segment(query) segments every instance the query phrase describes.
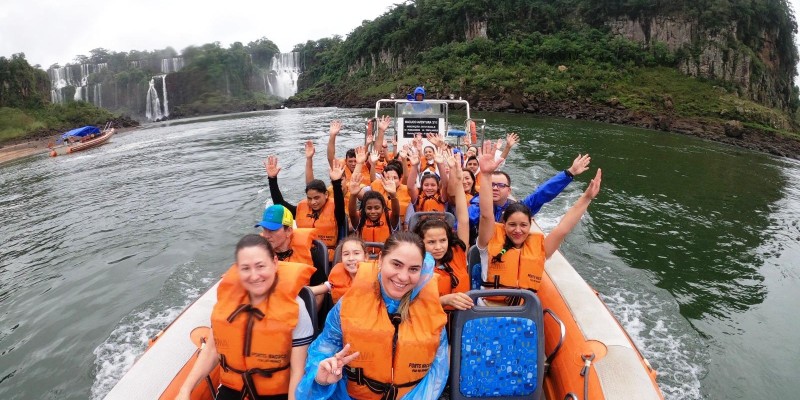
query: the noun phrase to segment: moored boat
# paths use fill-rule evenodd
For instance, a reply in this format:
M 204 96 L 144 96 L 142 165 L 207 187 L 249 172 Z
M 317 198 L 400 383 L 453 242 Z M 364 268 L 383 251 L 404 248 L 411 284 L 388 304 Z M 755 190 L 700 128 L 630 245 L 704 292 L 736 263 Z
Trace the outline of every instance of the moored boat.
M 115 132 L 115 129 L 110 127 L 110 124 L 108 124 L 102 131 L 98 128 L 93 126 L 86 126 L 71 130 L 63 134 L 59 140 L 63 144 L 56 146 L 51 146 L 50 156 L 54 157 L 84 150 L 101 145 L 107 142 Z
M 539 383 L 530 391 L 549 399 L 664 399 L 656 383 L 656 373 L 599 296 L 557 250 L 545 264 L 545 273 L 537 295 L 541 306 L 530 316 L 541 333 L 543 345 L 536 348 L 536 358 L 543 360 L 540 368 L 534 368 Z M 216 284 L 190 306 L 171 324 L 151 341 L 149 348 L 109 393 L 105 399 L 152 398 L 173 398 L 196 359 L 210 324 L 210 316 L 216 297 Z M 475 141 L 477 136 L 475 120 L 471 119 L 468 104 L 461 100 L 435 100 L 423 102 L 389 99 L 381 99 L 376 104 L 375 119 L 383 105 L 394 103 L 397 138 L 399 145 L 418 134 L 435 133 L 450 136 L 458 146 L 465 136 Z M 191 399 L 211 399 L 218 384 L 216 371 L 195 387 Z M 450 129 L 448 112 L 451 105 L 465 111 L 464 130 Z M 451 391 L 458 390 L 459 375 L 452 375 Z M 487 368 L 484 380 L 496 379 Z M 479 397 L 462 396 L 453 398 L 498 398 L 497 396 Z M 508 398 L 538 398 L 531 394 Z M 451 371 L 456 371 L 455 364 L 460 362 L 454 356 Z M 528 385 L 511 381 L 505 385 Z M 531 230 L 541 230 L 534 223 Z M 522 370 L 531 370 L 525 366 L 517 366 Z M 475 265 L 472 258 L 469 265 Z

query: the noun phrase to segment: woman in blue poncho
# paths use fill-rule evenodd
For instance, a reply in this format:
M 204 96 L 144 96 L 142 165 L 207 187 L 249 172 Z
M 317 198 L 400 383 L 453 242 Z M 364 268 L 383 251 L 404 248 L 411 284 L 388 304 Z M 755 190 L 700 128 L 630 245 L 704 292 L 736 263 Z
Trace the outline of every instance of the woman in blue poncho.
M 422 240 L 412 232 L 398 232 L 386 240 L 378 268 L 369 263 L 361 265 L 351 288 L 329 313 L 324 331 L 312 344 L 309 350 L 304 376 L 296 391 L 297 399 L 437 399 L 443 390 L 449 370 L 448 344 L 445 328 L 446 316 L 440 305 L 436 281 L 429 281 L 433 274 L 433 258 L 425 255 Z

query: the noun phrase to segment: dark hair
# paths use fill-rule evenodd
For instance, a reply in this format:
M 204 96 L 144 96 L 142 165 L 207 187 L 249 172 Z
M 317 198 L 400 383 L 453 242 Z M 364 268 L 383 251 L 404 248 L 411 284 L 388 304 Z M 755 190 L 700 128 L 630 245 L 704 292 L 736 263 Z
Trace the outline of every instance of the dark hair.
M 239 251 L 245 248 L 254 247 L 260 247 L 266 250 L 269 258 L 275 258 L 275 252 L 273 247 L 268 240 L 261 236 L 257 234 L 247 234 L 239 240 L 236 246 L 234 256 L 237 257 Z
M 306 193 L 310 190 L 315 190 L 319 192 L 324 194 L 327 193 L 327 189 L 325 184 L 322 180 L 316 179 L 315 179 L 311 181 L 306 185 L 305 193 Z
M 434 218 L 430 218 L 417 225 L 414 231 L 423 241 L 424 246 L 424 238 L 427 231 L 438 228 L 444 229 L 446 233 L 448 242 L 448 249 L 441 259 L 440 261 L 443 265 L 451 262 L 453 258 L 453 252 L 452 248 L 457 245 L 461 247 L 463 251 L 466 250 L 466 245 L 457 237 L 448 223 L 442 219 Z
M 357 235 L 361 236 L 361 232 L 366 223 L 367 218 L 365 212 L 367 201 L 371 199 L 375 199 L 379 200 L 383 208 L 386 220 L 386 224 L 390 224 L 389 211 L 386 201 L 384 197 L 380 192 L 372 190 L 365 193 L 360 203 L 359 209 L 360 217 L 358 224 L 354 229 Z M 390 225 L 389 225 L 390 231 L 392 230 Z
M 475 188 L 476 179 L 474 173 L 468 169 L 464 169 L 463 172 L 465 172 L 469 174 L 472 179 L 472 183 L 470 188 L 469 190 L 469 194 L 474 195 L 472 196 L 477 195 L 477 192 Z
M 479 163 L 477 156 L 472 156 L 468 157 L 465 163 L 465 164 L 472 160 L 474 160 Z
M 401 180 L 403 176 L 403 170 L 402 165 L 400 161 L 394 160 L 392 160 L 388 162 L 384 168 L 384 177 L 386 172 L 391 171 L 395 171 L 398 175 L 398 176 Z
M 505 223 L 514 213 L 520 212 L 526 215 L 529 220 L 532 218 L 532 214 L 530 210 L 526 205 L 522 203 L 515 202 L 508 205 L 504 211 L 501 217 L 502 222 Z M 491 261 L 494 262 L 502 262 L 502 256 L 510 249 L 515 245 L 508 236 L 505 236 L 505 239 L 503 247 L 500 252 L 493 257 Z
M 345 157 L 348 158 L 355 158 L 356 156 L 356 154 L 355 149 L 347 149 Z
M 392 251 L 402 243 L 409 243 L 415 245 L 419 249 L 423 259 L 425 255 L 425 249 L 423 241 L 417 234 L 407 231 L 400 231 L 393 234 L 385 241 L 381 256 L 383 257 Z
M 350 242 L 357 242 L 360 246 L 365 253 L 367 249 L 366 244 L 363 240 L 363 239 L 356 235 L 352 234 L 344 238 L 339 241 L 339 245 L 342 249 L 345 243 Z
M 495 171 L 491 174 L 494 175 L 501 175 L 506 177 L 509 187 L 511 184 L 511 179 L 509 175 L 505 172 L 501 171 Z
M 423 152 L 429 148 L 433 151 L 435 152 L 435 147 L 430 145 L 429 146 L 425 146 L 423 149 Z
M 438 189 L 441 189 L 440 177 L 434 173 L 430 172 L 428 173 L 423 173 L 420 178 L 420 192 L 418 193 L 416 201 L 414 205 L 417 212 L 422 211 L 423 207 L 425 201 L 429 199 L 435 200 L 438 203 L 443 204 L 445 203 L 441 198 L 439 191 L 431 197 L 427 197 L 422 190 L 424 182 L 428 179 L 434 179 L 439 187 Z

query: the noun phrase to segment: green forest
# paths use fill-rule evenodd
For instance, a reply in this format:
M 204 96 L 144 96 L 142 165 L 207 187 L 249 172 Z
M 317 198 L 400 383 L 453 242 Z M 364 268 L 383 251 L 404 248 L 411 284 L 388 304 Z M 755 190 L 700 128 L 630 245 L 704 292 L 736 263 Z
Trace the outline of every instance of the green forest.
M 415 0 L 400 5 L 372 21 L 365 21 L 345 39 L 335 36 L 295 46 L 306 63 L 300 83 L 302 91 L 293 99 L 299 104 L 369 104 L 377 96 L 402 95 L 423 84 L 434 97 L 452 93 L 474 102 L 483 100 L 503 104 L 524 98 L 533 103 L 583 101 L 595 104 L 620 104 L 628 110 L 720 121 L 735 119 L 754 127 L 790 135 L 797 129 L 798 88 L 793 84 L 798 55 L 793 39 L 798 27 L 786 0 L 712 0 L 686 1 L 602 0 Z M 685 45 L 672 49 L 655 37 L 646 44 L 612 33 L 613 21 L 637 21 L 646 28 L 661 19 L 696 24 L 696 32 Z M 688 76 L 678 70 L 681 65 L 696 66 L 710 44 L 722 54 L 723 61 L 742 60 L 752 87 L 768 87 L 761 95 L 748 93 L 748 85 L 721 79 Z M 470 27 L 477 25 L 485 31 L 470 37 Z M 718 38 L 713 43 L 707 36 Z M 761 56 L 770 49 L 769 57 Z
M 717 126 L 734 119 L 746 127 L 798 139 L 800 91 L 794 84 L 799 53 L 793 42 L 798 26 L 786 0 L 408 0 L 353 29 L 345 39 L 336 35 L 295 45 L 302 67 L 298 94 L 287 101 L 288 106 L 365 106 L 393 92 L 400 97 L 423 84 L 431 97 L 460 96 L 472 102 L 479 110 L 529 112 L 591 119 L 599 113 L 629 116 L 607 121 L 637 125 L 643 118 L 667 123 L 644 125 L 672 131 L 678 120 Z M 68 129 L 81 124 L 102 124 L 110 119 L 143 115 L 146 94 L 153 77 L 162 73 L 161 60 L 182 57 L 183 68 L 165 77 L 164 86 L 169 92 L 170 118 L 280 107 L 282 100 L 267 95 L 265 74 L 278 47 L 266 37 L 248 43 L 236 42 L 225 48 L 218 41 L 177 51 L 169 47 L 161 50 L 117 52 L 97 47 L 66 66 L 52 65 L 48 68 L 76 71 L 88 63 L 95 67 L 88 76 L 88 85 L 96 85 L 95 94 L 85 94 L 81 102 L 71 86 L 63 88 L 64 104 L 51 104 L 51 77 L 40 68 L 29 65 L 23 53 L 0 58 L 0 143 L 29 135 Z M 102 100 L 102 109 L 84 101 L 89 95 Z

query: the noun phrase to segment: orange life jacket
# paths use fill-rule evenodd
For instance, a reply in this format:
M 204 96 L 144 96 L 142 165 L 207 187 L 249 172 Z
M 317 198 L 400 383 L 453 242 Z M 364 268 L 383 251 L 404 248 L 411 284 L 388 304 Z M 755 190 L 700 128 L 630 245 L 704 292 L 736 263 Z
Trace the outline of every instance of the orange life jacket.
M 546 255 L 544 244 L 544 235 L 538 232 L 530 234 L 520 249 L 514 248 L 507 249 L 499 262 L 494 260 L 495 256 L 499 254 L 503 248 L 506 236 L 503 224 L 495 222 L 495 231 L 487 246 L 489 260 L 487 279 L 483 286 L 490 287 L 521 288 L 537 291 L 541 283 Z
M 311 249 L 313 245 L 313 241 L 316 237 L 315 230 L 310 228 L 294 228 L 292 235 L 292 240 L 290 246 L 292 252 L 289 257 L 279 261 L 284 261 L 296 263 L 306 264 L 315 268 L 311 254 Z M 261 236 L 267 238 L 262 229 Z
M 217 301 L 211 315 L 211 324 L 216 347 L 221 362 L 220 383 L 232 389 L 246 393 L 252 398 L 258 395 L 288 394 L 290 373 L 289 366 L 292 348 L 292 332 L 298 322 L 298 305 L 296 298 L 301 288 L 308 283 L 314 268 L 304 264 L 278 262 L 274 286 L 266 301 L 256 305 L 251 305 L 249 295 L 238 279 L 238 268 L 235 264 L 223 277 L 229 284 L 218 286 Z M 271 376 L 267 378 L 265 372 L 271 372 Z
M 342 263 L 340 262 L 334 266 L 329 275 L 328 280 L 331 286 L 331 296 L 334 303 L 337 303 L 350 288 L 352 284 L 353 279 Z M 359 269 L 363 267 L 366 268 L 376 268 L 376 261 L 359 262 Z
M 329 259 L 332 259 L 333 251 L 336 247 L 338 242 L 338 227 L 335 216 L 335 207 L 334 200 L 329 197 L 326 203 L 318 213 L 313 212 L 308 204 L 307 199 L 304 199 L 298 204 L 295 218 L 298 228 L 313 228 L 318 239 L 325 243 L 329 250 Z
M 384 243 L 389 237 L 392 231 L 388 221 L 387 211 L 381 214 L 380 219 L 377 223 L 370 220 L 371 219 L 366 218 L 363 226 L 360 227 L 357 233 L 362 240 L 366 242 L 375 242 Z M 378 249 L 369 248 L 367 252 L 374 254 Z
M 434 196 L 426 196 L 420 189 L 415 207 L 415 212 L 429 212 L 433 211 L 444 212 L 445 210 L 445 202 L 441 198 L 441 194 L 437 192 Z
M 386 156 L 381 160 L 380 158 L 375 164 L 375 169 L 376 173 L 383 173 L 385 167 L 388 163 L 390 161 L 395 158 L 394 157 L 394 153 L 392 152 L 386 152 Z
M 369 169 L 366 164 L 362 164 L 361 171 L 361 183 L 364 185 L 370 185 L 370 173 Z M 350 171 L 346 166 L 344 171 L 345 177 L 342 184 L 344 190 L 347 191 L 347 184 L 350 180 L 353 172 Z M 344 163 L 346 159 L 340 159 L 341 162 Z
M 408 205 L 411 204 L 411 195 L 408 194 L 408 186 L 404 185 L 397 186 L 397 191 L 395 194 L 397 197 L 397 201 L 400 202 L 400 222 L 405 224 L 406 216 L 406 212 L 408 209 Z M 383 182 L 379 179 L 375 179 L 370 186 L 373 190 L 383 195 L 384 198 L 388 199 L 389 198 L 386 194 L 386 190 L 383 186 Z M 389 207 L 393 203 L 389 201 Z
M 461 246 L 455 245 L 451 247 L 453 254 L 453 259 L 446 265 L 441 265 L 434 270 L 438 277 L 438 288 L 440 296 L 460 292 L 465 293 L 470 290 L 470 283 L 469 274 L 467 268 L 467 258 L 464 250 Z
M 361 265 L 351 288 L 342 299 L 340 312 L 343 343 L 349 343 L 353 352 L 359 351 L 361 355 L 346 367 L 347 391 L 351 398 L 369 400 L 382 398 L 382 394 L 396 391 L 396 398 L 403 398 L 427 373 L 433 362 L 440 343 L 440 336 L 447 318 L 440 304 L 436 283 L 432 280 L 420 291 L 418 297 L 411 302 L 409 312 L 410 321 L 399 322 L 396 328 L 389 316 L 377 285 L 378 269 L 374 266 L 368 267 Z M 382 393 L 372 392 L 371 387 Z

